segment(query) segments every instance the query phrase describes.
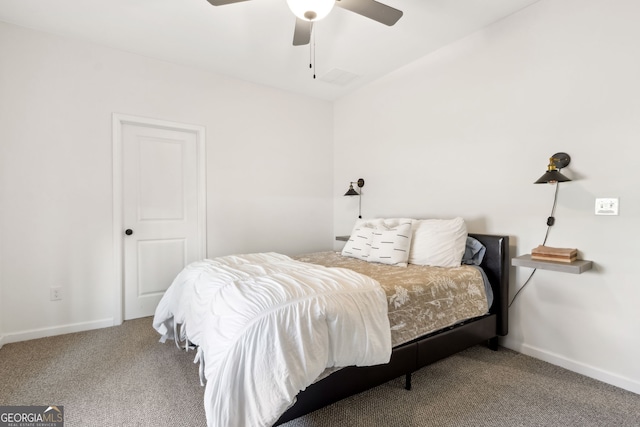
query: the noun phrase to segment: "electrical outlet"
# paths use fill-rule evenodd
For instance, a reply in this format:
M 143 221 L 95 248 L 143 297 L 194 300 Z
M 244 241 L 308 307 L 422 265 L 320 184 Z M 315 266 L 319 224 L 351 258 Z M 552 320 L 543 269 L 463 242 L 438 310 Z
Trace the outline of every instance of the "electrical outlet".
M 60 287 L 51 287 L 50 290 L 50 300 L 53 301 L 62 300 L 62 288 Z
M 595 215 L 619 215 L 619 198 L 596 198 L 595 209 Z

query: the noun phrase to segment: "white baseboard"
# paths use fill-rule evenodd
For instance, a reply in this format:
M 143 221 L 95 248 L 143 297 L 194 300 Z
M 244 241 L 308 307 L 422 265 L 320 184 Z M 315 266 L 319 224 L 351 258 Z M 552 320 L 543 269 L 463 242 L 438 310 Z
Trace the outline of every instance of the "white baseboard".
M 1 349 L 4 343 L 4 336 L 2 335 L 0 335 L 0 349 Z
M 514 342 L 510 340 L 501 340 L 501 345 L 518 352 L 569 370 L 600 381 L 635 393 L 640 395 L 640 383 L 639 381 L 624 377 L 578 361 L 572 360 L 560 355 L 529 345 L 519 342 Z
M 47 337 L 85 331 L 114 326 L 114 320 L 111 318 L 88 322 L 84 322 L 45 328 L 35 329 L 6 334 L 0 338 L 0 347 L 4 344 L 12 343 Z

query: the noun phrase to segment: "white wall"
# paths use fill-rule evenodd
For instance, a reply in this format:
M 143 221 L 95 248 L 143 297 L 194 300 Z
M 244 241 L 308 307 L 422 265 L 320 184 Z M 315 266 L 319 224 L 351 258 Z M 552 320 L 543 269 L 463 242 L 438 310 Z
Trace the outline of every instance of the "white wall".
M 559 150 L 569 152 L 573 162 L 563 172 L 575 180 L 562 186 L 549 246 L 578 247 L 583 258 L 594 260 L 596 268 L 580 276 L 539 270 L 511 309 L 510 333 L 502 344 L 640 393 L 640 365 L 636 362 L 640 345 L 639 289 L 633 268 L 640 202 L 637 194 L 640 121 L 640 60 L 636 54 L 640 46 L 639 5 L 635 0 L 543 0 L 532 7 L 405 68 L 332 105 L 207 73 L 0 23 L 0 333 L 5 342 L 112 324 L 115 275 L 112 233 L 111 114 L 115 112 L 202 125 L 207 127 L 208 203 L 208 255 L 273 249 L 288 253 L 329 248 L 334 234 L 348 234 L 357 214 L 357 198 L 341 198 L 350 181 L 364 177 L 363 216 L 465 217 L 471 231 L 511 235 L 513 255 L 526 254 L 543 240 L 554 188 L 531 184 L 544 172 L 548 157 Z M 594 217 L 594 197 L 621 197 L 620 217 Z M 512 291 L 521 286 L 531 270 L 512 268 Z M 63 286 L 64 300 L 49 302 L 49 286 Z
M 561 185 L 555 224 L 546 244 L 557 247 L 578 247 L 581 257 L 595 261 L 594 270 L 578 275 L 539 270 L 510 309 L 510 332 L 503 345 L 640 393 L 640 311 L 637 307 L 640 296 L 636 270 L 637 238 L 640 233 L 638 185 L 640 174 L 638 167 L 640 124 L 640 28 L 637 24 L 640 3 L 635 0 L 543 0 L 529 8 L 394 73 L 335 104 L 335 159 L 334 192 L 345 191 L 349 180 L 364 177 L 363 216 L 464 217 L 471 231 L 510 235 L 513 256 L 528 253 L 543 240 L 553 200 L 554 186 L 531 184 L 544 173 L 550 155 L 562 151 L 571 154 L 571 165 L 562 171 L 574 181 Z M 335 233 L 349 234 L 357 207 L 354 201 L 335 201 Z M 613 217 L 594 216 L 595 197 L 620 197 L 620 216 Z M 532 270 L 512 267 L 512 295 Z
M 5 342 L 113 325 L 115 283 L 112 205 L 112 116 L 113 112 L 206 126 L 207 137 L 208 255 L 270 250 L 293 253 L 331 248 L 332 242 L 332 158 L 332 104 L 94 45 L 0 23 L 0 174 L 0 202 L 2 209 L 0 220 L 0 336 L 5 335 Z M 49 302 L 49 287 L 63 286 L 63 301 Z

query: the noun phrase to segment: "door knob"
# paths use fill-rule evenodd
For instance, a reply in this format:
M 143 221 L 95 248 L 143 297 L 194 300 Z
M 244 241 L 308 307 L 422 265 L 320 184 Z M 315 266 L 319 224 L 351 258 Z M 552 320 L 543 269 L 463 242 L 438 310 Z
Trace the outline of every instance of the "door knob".
M 126 235 L 131 235 L 133 234 L 133 230 L 131 229 L 126 229 L 125 232 Z

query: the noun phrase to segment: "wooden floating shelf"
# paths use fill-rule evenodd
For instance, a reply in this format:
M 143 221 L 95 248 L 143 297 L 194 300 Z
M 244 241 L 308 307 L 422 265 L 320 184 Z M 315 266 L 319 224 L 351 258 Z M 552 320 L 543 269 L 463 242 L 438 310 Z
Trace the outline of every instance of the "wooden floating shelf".
M 584 260 L 576 260 L 570 263 L 564 262 L 545 261 L 532 259 L 530 253 L 513 258 L 512 263 L 513 266 L 521 267 L 536 268 L 569 273 L 578 274 L 591 269 L 593 264 L 592 261 Z

